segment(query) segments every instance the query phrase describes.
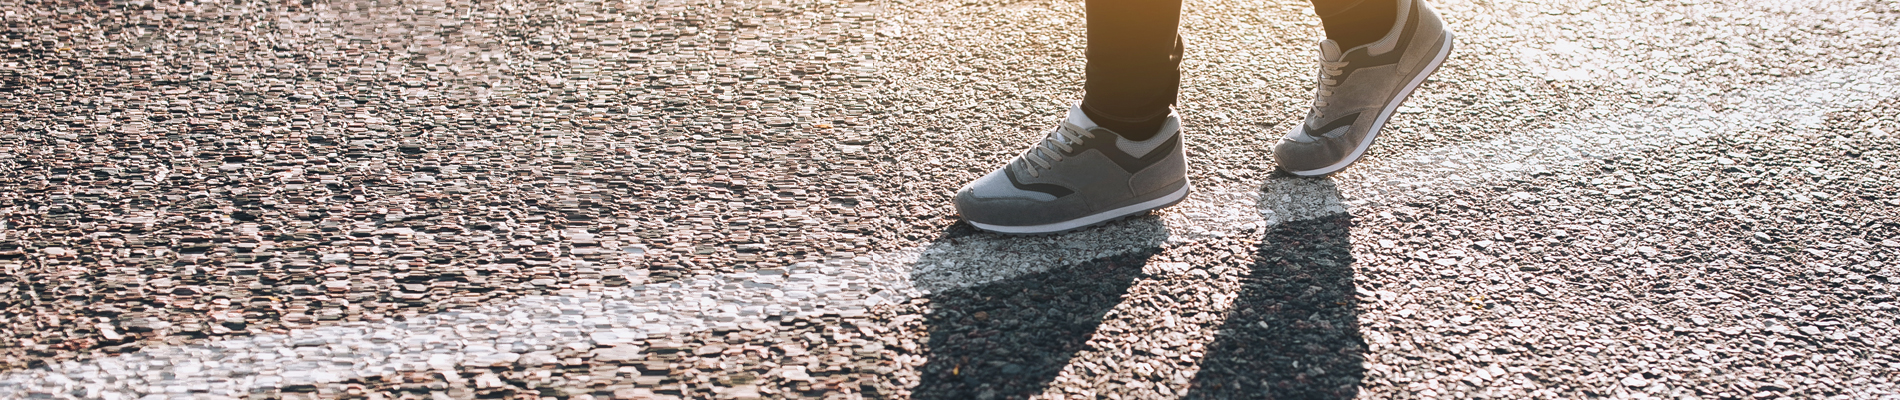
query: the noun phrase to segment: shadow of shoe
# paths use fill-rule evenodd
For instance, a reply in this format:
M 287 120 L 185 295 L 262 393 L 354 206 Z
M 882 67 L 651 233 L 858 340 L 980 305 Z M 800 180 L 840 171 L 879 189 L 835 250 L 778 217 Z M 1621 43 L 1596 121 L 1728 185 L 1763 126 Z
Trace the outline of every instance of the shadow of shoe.
M 1365 349 L 1359 328 L 1353 276 L 1350 234 L 1353 218 L 1340 206 L 1338 192 L 1329 180 L 1292 177 L 1281 173 L 1264 184 L 1259 206 L 1270 222 L 1277 216 L 1318 216 L 1312 218 L 1277 222 L 1262 230 L 1254 264 L 1212 344 L 1208 347 L 1186 398 L 1205 399 L 1268 398 L 1353 398 L 1364 373 L 1362 359 Z
M 965 399 L 1020 398 L 1042 392 L 1099 327 L 1105 314 L 1116 305 L 1150 258 L 1157 254 L 1168 239 L 1168 231 L 1155 216 L 1141 216 L 1066 234 L 1024 237 L 981 233 L 959 224 L 921 254 L 912 275 L 916 286 L 929 292 L 930 306 L 925 317 L 930 333 L 926 364 L 919 369 L 921 381 L 913 391 L 915 399 Z

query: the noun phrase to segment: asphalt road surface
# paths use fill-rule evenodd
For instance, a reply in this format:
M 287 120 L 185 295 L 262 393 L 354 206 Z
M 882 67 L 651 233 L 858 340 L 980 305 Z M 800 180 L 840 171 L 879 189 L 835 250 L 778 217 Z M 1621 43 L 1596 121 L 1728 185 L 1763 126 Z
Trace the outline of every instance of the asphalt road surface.
M 1003 238 L 961 225 L 948 201 L 954 190 L 1029 146 L 1080 96 L 1084 26 L 1081 1 L 306 1 L 0 0 L 0 398 L 1350 398 L 1900 398 L 1900 116 L 1900 5 L 1889 1 L 1437 1 L 1459 38 L 1453 57 L 1401 110 L 1365 161 L 1326 179 L 1275 174 L 1268 148 L 1310 100 L 1318 22 L 1303 0 L 1189 0 L 1182 27 L 1188 48 L 1182 103 L 1196 192 L 1179 206 L 1065 235 Z

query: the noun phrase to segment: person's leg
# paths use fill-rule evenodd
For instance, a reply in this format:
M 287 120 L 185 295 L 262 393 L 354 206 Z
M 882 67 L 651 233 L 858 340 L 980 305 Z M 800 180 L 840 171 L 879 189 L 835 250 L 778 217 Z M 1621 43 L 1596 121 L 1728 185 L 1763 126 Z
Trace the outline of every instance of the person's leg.
M 1033 147 L 1003 166 L 961 188 L 954 199 L 961 218 L 976 228 L 1000 233 L 1041 234 L 1073 230 L 1176 204 L 1185 199 L 1191 189 L 1180 120 L 1171 110 L 1179 85 L 1178 69 L 1183 47 L 1176 35 L 1179 22 L 1180 0 L 1087 0 L 1088 33 L 1086 91 L 1083 102 L 1071 108 L 1066 117 Z
M 1179 66 L 1184 47 L 1177 33 L 1182 0 L 1088 0 L 1086 4 L 1087 32 L 1087 57 L 1085 93 L 1081 109 L 1095 122 L 1132 140 L 1143 140 L 1155 134 L 1165 120 L 1176 97 L 1179 86 Z
M 1327 38 L 1338 42 L 1341 48 L 1348 49 L 1376 41 L 1384 37 L 1394 24 L 1398 9 L 1397 0 L 1311 0 L 1317 14 L 1321 19 Z

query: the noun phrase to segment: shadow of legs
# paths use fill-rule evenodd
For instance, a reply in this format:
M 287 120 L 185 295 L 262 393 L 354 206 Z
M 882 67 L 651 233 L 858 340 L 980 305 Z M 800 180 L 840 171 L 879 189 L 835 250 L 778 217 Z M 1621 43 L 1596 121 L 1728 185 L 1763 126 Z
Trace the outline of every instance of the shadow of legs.
M 1282 224 L 1264 234 L 1253 268 L 1204 359 L 1186 398 L 1201 399 L 1270 398 L 1286 399 L 1353 398 L 1364 374 L 1362 359 L 1365 349 L 1358 324 L 1349 239 L 1352 216 L 1342 214 Z
M 1057 236 L 1060 240 L 1026 238 L 1008 251 L 1044 255 L 1064 254 L 1072 262 L 1051 258 L 1052 268 L 963 289 L 954 289 L 932 294 L 925 322 L 929 327 L 928 360 L 920 369 L 921 383 L 912 391 L 918 399 L 960 399 L 1021 398 L 1042 392 L 1098 329 L 1105 314 L 1119 302 L 1149 259 L 1158 253 L 1167 233 L 1153 218 L 1139 218 L 1099 229 Z M 1150 243 L 1148 247 L 1106 258 L 1076 257 L 1061 248 L 1060 241 L 1098 242 L 1102 235 L 1117 235 L 1126 241 L 1128 233 L 1144 236 L 1136 241 Z M 969 257 L 956 260 L 959 268 L 983 268 L 988 261 L 1020 259 L 1012 257 Z M 941 260 L 921 260 L 920 265 L 947 265 Z

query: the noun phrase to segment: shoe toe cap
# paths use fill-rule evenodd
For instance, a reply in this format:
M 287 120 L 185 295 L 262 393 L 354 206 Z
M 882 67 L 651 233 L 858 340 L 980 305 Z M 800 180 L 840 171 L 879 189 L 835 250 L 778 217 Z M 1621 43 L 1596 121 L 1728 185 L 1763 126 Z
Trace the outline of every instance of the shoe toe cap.
M 953 203 L 959 214 L 968 217 L 974 211 L 980 212 L 980 203 L 982 201 L 974 192 L 972 185 L 967 184 L 958 190 L 954 196 Z
M 1011 226 L 1029 226 L 1045 224 L 1057 221 L 1054 215 L 1064 208 L 1054 203 L 1024 198 L 1002 197 L 988 197 L 978 196 L 975 191 L 967 188 L 960 191 L 955 199 L 955 204 L 961 217 L 968 221 L 992 225 Z
M 1341 156 L 1337 151 L 1324 140 L 1308 142 L 1301 142 L 1283 139 L 1273 147 L 1273 151 L 1276 161 L 1281 168 L 1293 172 L 1308 171 L 1324 168 L 1337 162 Z
M 1058 222 L 1074 217 L 1073 212 L 1085 208 L 1078 204 L 1076 196 L 1056 197 L 1045 193 L 1024 191 L 1011 186 L 1005 177 L 989 176 L 966 185 L 956 193 L 954 204 L 962 218 L 968 221 L 990 225 L 1009 226 L 1032 226 Z M 988 181 L 990 179 L 1002 179 L 1002 182 Z

